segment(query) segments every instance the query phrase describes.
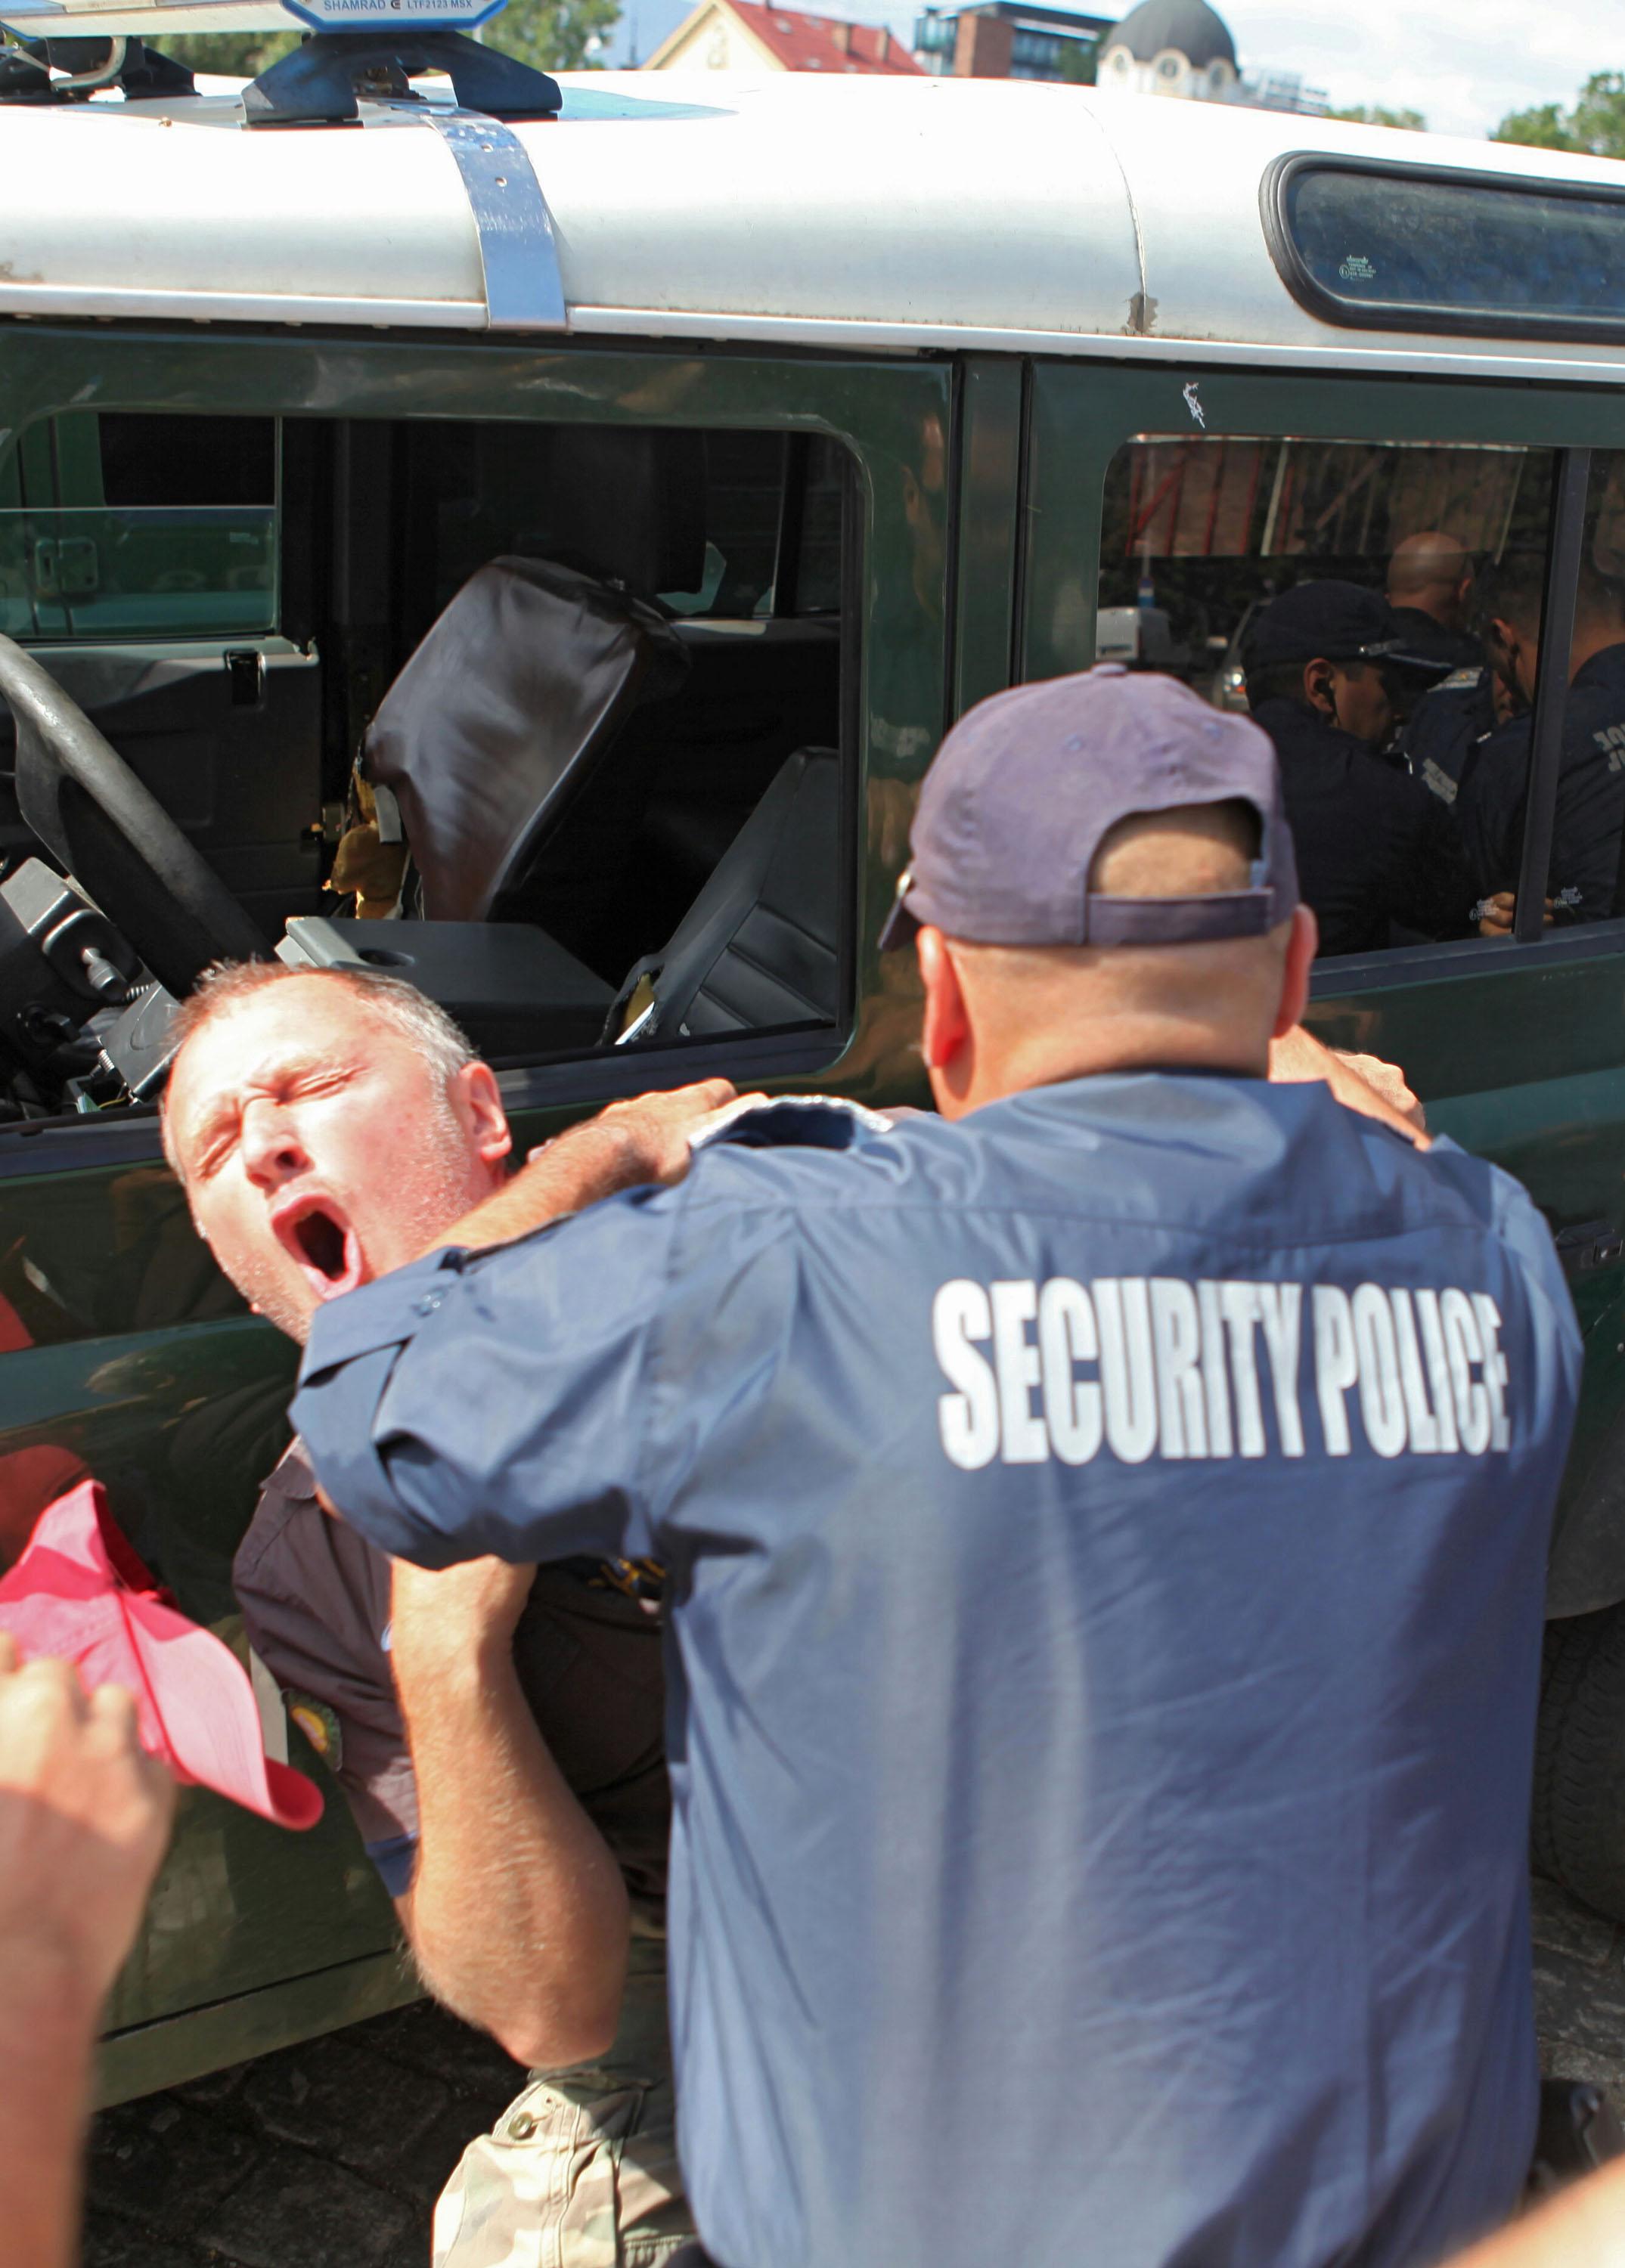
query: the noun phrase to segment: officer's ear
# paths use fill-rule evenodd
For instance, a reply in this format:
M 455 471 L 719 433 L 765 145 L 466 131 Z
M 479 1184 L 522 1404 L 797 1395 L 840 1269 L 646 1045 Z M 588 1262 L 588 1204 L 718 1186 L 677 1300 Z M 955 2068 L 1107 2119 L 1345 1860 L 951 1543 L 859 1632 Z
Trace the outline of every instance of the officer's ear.
M 922 1039 L 924 1058 L 928 1070 L 946 1071 L 964 1049 L 971 1036 L 970 1022 L 958 974 L 942 931 L 927 924 L 920 929 L 916 944 L 925 997 Z
M 1334 665 L 1326 659 L 1317 658 L 1305 665 L 1303 676 L 1304 695 L 1308 704 L 1321 714 L 1336 720 L 1336 672 Z
M 1301 902 L 1295 910 L 1282 968 L 1282 990 L 1272 1039 L 1282 1039 L 1300 1023 L 1309 996 L 1311 970 L 1318 947 L 1318 921 L 1312 909 Z

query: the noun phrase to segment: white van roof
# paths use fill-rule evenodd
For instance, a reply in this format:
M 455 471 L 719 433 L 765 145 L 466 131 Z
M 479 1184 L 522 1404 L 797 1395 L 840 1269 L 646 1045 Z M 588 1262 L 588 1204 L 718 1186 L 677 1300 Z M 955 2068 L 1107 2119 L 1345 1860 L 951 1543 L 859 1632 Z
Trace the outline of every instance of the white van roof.
M 1353 330 L 1317 319 L 1289 292 L 1268 254 L 1260 215 L 1260 184 L 1275 158 L 1300 150 L 1614 188 L 1621 176 L 1608 162 L 1212 104 L 1113 95 L 1032 82 L 590 72 L 565 76 L 559 118 L 517 125 L 551 215 L 572 335 L 728 341 L 889 351 L 973 350 L 1620 381 L 1625 347 Z M 1 314 L 482 329 L 491 327 L 477 232 L 452 151 L 400 108 L 362 107 L 366 128 L 245 128 L 234 98 L 0 107 Z

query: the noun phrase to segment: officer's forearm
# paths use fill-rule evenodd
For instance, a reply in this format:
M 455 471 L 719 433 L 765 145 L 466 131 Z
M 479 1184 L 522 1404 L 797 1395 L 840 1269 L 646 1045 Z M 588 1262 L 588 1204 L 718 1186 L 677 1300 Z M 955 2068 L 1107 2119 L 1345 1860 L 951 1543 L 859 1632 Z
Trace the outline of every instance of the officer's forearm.
M 600 1118 L 572 1129 L 537 1153 L 500 1189 L 425 1245 L 425 1251 L 446 1248 L 479 1248 L 510 1241 L 653 1177 L 634 1130 L 617 1121 Z
M 689 1167 L 690 1139 L 714 1113 L 735 1100 L 735 1088 L 726 1079 L 711 1079 L 610 1105 L 596 1117 L 571 1129 L 533 1155 L 521 1170 L 502 1189 L 424 1247 L 425 1250 L 484 1248 L 513 1240 L 630 1187 L 679 1182 Z
M 514 1673 L 510 1645 L 473 1653 L 438 1643 L 432 1632 L 404 1631 L 396 1617 L 393 1660 L 417 1780 L 421 1841 L 408 1923 L 415 1954 L 431 1991 L 458 2014 L 489 2030 L 521 2063 L 553 2067 L 587 2059 L 608 2049 L 617 2027 L 627 1955 L 628 1907 L 620 1868 L 564 1780 L 538 1732 Z

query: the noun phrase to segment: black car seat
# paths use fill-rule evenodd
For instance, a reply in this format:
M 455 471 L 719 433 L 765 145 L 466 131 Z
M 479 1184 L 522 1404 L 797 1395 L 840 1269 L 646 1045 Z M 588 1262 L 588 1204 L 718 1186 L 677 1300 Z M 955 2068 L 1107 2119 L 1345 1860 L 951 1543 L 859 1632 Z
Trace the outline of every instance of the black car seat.
M 789 755 L 662 950 L 639 961 L 625 978 L 605 1029 L 604 1039 L 622 1045 L 837 1020 L 838 1006 L 838 931 L 844 892 L 840 850 L 839 768 L 835 750 L 807 747 Z
M 419 880 L 421 912 L 430 920 L 482 921 L 546 917 L 527 902 L 527 884 L 539 856 L 639 711 L 676 692 L 687 673 L 687 655 L 664 616 L 614 583 L 548 559 L 509 556 L 484 564 L 462 585 L 428 631 L 382 701 L 364 738 L 360 770 L 372 786 L 393 798 Z

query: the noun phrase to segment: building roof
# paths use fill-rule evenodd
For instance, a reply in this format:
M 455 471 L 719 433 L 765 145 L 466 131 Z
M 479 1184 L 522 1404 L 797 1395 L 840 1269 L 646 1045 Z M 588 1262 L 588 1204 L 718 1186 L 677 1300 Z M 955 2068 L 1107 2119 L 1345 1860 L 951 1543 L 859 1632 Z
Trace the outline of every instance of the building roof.
M 1318 318 L 1291 296 L 1269 255 L 1259 188 L 1276 160 L 1294 151 L 1340 153 L 1430 171 L 1617 188 L 1616 161 L 1215 104 L 1134 100 L 1038 82 L 785 72 L 669 77 L 590 71 L 564 75 L 561 116 L 508 129 L 528 156 L 551 214 L 571 339 L 682 341 L 869 353 L 1018 352 L 1126 364 L 1153 358 L 1195 373 L 1218 366 L 1534 378 L 1621 387 L 1625 347 L 1348 329 Z M 0 343 L 12 320 L 253 323 L 480 334 L 493 328 L 477 232 L 455 158 L 419 114 L 365 104 L 362 127 L 246 130 L 232 99 L 0 107 L 0 210 L 8 215 L 0 276 Z
M 1181 53 L 1196 70 L 1205 69 L 1217 60 L 1237 69 L 1236 49 L 1227 26 L 1206 0 L 1141 0 L 1105 39 L 1108 50 L 1126 45 L 1136 61 L 1147 63 L 1166 50 Z
M 714 0 L 737 16 L 750 33 L 786 70 L 833 73 L 875 73 L 925 76 L 909 49 L 884 27 L 756 4 L 757 0 Z

